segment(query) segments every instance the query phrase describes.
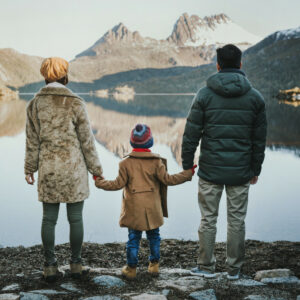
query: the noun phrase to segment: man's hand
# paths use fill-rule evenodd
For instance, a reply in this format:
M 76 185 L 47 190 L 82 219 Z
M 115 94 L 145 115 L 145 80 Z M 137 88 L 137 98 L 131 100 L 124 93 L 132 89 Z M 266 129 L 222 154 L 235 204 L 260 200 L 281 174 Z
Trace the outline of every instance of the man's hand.
M 255 185 L 258 181 L 258 176 L 254 176 L 250 181 L 251 186 L 252 185 Z
M 25 177 L 25 181 L 26 180 L 28 184 L 33 185 L 35 181 L 34 176 L 34 175 L 32 172 L 31 174 L 27 174 Z

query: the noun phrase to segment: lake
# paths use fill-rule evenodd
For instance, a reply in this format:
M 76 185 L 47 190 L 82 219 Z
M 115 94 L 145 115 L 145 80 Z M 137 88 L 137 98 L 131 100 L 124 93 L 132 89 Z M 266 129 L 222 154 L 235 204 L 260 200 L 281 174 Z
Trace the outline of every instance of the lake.
M 266 151 L 266 157 L 258 184 L 251 187 L 250 191 L 248 212 L 246 220 L 246 238 L 266 241 L 285 240 L 300 241 L 300 205 L 299 196 L 300 192 L 299 181 L 300 157 L 296 155 L 294 151 L 282 149 L 272 150 L 269 147 Z M 15 133 L 17 129 L 13 130 L 12 136 L 0 136 L 0 166 L 1 170 L 0 175 L 1 188 L 0 193 L 0 246 L 15 246 L 20 245 L 29 246 L 41 243 L 40 232 L 42 213 L 42 205 L 38 200 L 36 186 L 30 186 L 25 183 L 23 171 L 25 142 L 24 128 L 20 128 L 18 134 Z M 127 230 L 119 227 L 118 222 L 121 204 L 121 191 L 113 192 L 105 192 L 94 187 L 92 178 L 90 175 L 90 187 L 91 191 L 89 199 L 85 201 L 84 215 L 85 233 L 85 241 L 101 243 L 127 241 Z M 197 240 L 198 236 L 197 232 L 200 221 L 200 214 L 197 197 L 197 175 L 192 181 L 179 186 L 170 187 L 168 199 L 169 207 L 169 216 L 161 230 L 162 237 L 190 240 Z M 118 172 L 118 164 L 121 160 L 97 141 L 97 149 L 106 179 L 114 179 Z M 61 209 L 56 232 L 56 243 L 62 243 L 67 242 L 69 233 L 65 205 L 61 205 Z M 153 148 L 153 152 L 157 152 L 168 159 L 169 172 L 174 173 L 181 170 L 169 146 L 157 142 Z M 226 241 L 226 203 L 225 194 L 223 194 L 220 206 L 218 225 L 217 241 Z M 3 119 L 4 111 L 10 110 L 5 106 L 0 106 L 0 115 Z M 19 113 L 16 118 L 21 118 Z M 124 126 L 121 122 L 118 126 Z

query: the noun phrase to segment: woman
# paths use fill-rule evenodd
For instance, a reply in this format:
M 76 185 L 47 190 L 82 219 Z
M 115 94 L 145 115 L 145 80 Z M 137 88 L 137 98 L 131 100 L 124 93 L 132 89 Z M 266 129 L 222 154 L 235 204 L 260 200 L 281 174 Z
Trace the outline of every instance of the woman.
M 83 239 L 83 230 L 82 213 L 84 201 L 89 196 L 88 175 L 87 171 L 96 176 L 102 177 L 102 168 L 98 158 L 91 129 L 83 100 L 66 88 L 68 81 L 68 62 L 61 58 L 46 58 L 42 63 L 40 71 L 45 80 L 46 86 L 41 89 L 29 103 L 27 110 L 26 137 L 26 149 L 25 168 L 26 180 L 28 184 L 34 184 L 34 173 L 38 170 L 38 189 L 39 199 L 43 204 L 43 219 L 41 232 L 45 258 L 44 273 L 44 278 L 49 281 L 54 280 L 58 273 L 58 269 L 54 251 L 55 235 L 55 227 L 58 216 L 60 203 L 67 203 L 67 212 L 70 229 L 71 259 L 70 263 L 71 275 L 80 276 L 83 270 L 81 259 L 81 251 Z

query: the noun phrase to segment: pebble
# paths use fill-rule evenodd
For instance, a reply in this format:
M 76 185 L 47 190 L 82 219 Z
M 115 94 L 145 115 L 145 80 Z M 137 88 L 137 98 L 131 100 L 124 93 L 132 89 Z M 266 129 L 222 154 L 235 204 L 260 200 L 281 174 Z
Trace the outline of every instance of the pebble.
M 244 286 L 250 287 L 251 286 L 265 286 L 265 284 L 261 282 L 250 279 L 240 279 L 232 282 L 233 285 Z
M 74 285 L 75 284 L 68 282 L 70 283 L 65 283 L 60 285 L 62 288 L 71 292 L 76 292 L 81 293 L 83 292 Z
M 19 299 L 19 295 L 10 293 L 5 293 L 7 294 L 0 294 L 0 300 L 17 300 Z
M 94 296 L 86 298 L 80 298 L 80 300 L 121 300 L 120 298 L 115 296 L 109 295 L 105 295 L 103 296 Z
M 216 292 L 212 289 L 206 289 L 208 290 L 198 291 L 194 292 L 189 295 L 192 299 L 199 300 L 217 300 L 215 293 Z
M 20 295 L 20 300 L 48 300 L 50 299 L 46 296 L 40 294 L 36 294 L 29 292 L 21 292 Z
M 9 285 L 3 288 L 2 291 L 12 291 L 19 290 L 20 288 L 19 284 L 15 283 L 10 285 Z
M 116 277 L 108 275 L 102 275 L 93 278 L 93 282 L 98 285 L 103 286 L 108 288 L 115 287 L 121 287 L 125 286 L 125 285 L 124 281 Z
M 258 271 L 256 272 L 254 280 L 256 280 L 260 281 L 264 278 L 284 277 L 288 277 L 293 275 L 293 274 L 290 269 L 272 269 L 270 270 L 264 270 Z
M 132 300 L 167 300 L 166 296 L 162 295 L 157 295 L 144 293 L 136 296 L 131 297 Z
M 296 277 L 294 276 L 291 276 L 287 277 L 280 277 L 268 278 L 264 278 L 260 281 L 264 283 L 281 284 L 300 284 L 300 280 Z
M 157 286 L 164 288 L 172 288 L 185 292 L 192 291 L 203 288 L 205 284 L 205 280 L 203 278 L 199 277 L 191 276 L 186 276 L 188 277 L 184 277 L 173 280 L 160 280 L 157 282 Z

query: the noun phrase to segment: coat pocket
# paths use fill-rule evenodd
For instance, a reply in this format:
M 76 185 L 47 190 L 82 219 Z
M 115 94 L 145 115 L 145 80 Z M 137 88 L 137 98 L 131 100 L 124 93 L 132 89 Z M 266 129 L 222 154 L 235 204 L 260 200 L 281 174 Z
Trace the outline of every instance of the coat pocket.
M 139 193 L 154 192 L 154 187 L 148 186 L 150 187 L 135 187 L 131 189 L 131 193 L 134 194 Z

